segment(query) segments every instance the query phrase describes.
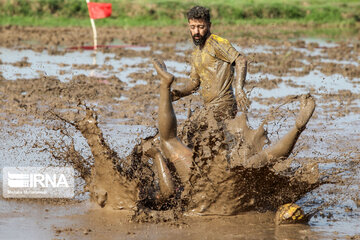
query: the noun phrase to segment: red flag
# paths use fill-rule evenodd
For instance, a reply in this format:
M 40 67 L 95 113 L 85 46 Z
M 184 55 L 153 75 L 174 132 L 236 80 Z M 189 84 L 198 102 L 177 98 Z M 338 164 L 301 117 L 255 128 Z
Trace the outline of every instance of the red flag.
M 87 2 L 90 18 L 92 19 L 96 19 L 105 18 L 111 16 L 112 8 L 112 4 L 110 3 L 101 3 L 89 2 L 88 4 Z

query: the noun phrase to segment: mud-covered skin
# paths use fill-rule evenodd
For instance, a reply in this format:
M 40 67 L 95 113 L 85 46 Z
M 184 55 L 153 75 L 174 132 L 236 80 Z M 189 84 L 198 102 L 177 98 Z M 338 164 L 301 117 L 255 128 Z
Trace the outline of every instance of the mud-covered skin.
M 166 65 L 161 61 L 156 59 L 152 62 L 161 79 L 160 88 L 159 119 L 160 147 L 169 161 L 174 163 L 177 170 L 185 187 L 183 197 L 189 200 L 188 212 L 194 214 L 216 214 L 231 215 L 247 209 L 264 207 L 261 199 L 265 196 L 263 190 L 249 199 L 245 184 L 249 184 L 245 178 L 249 173 L 253 174 L 252 181 L 254 189 L 261 188 L 265 176 L 272 179 L 277 175 L 268 168 L 286 159 L 290 154 L 297 140 L 315 110 L 315 101 L 309 94 L 300 96 L 300 112 L 292 129 L 273 146 L 263 149 L 266 142 L 266 133 L 262 124 L 256 131 L 248 128 L 246 114 L 226 122 L 219 122 L 212 112 L 202 112 L 206 115 L 197 119 L 198 129 L 191 129 L 192 137 L 192 146 L 194 150 L 194 157 L 190 149 L 184 146 L 177 135 L 177 128 L 176 117 L 172 107 L 170 87 L 174 79 L 171 74 L 167 74 Z M 318 185 L 317 181 L 310 183 L 299 181 L 292 177 L 288 178 L 284 177 L 280 186 L 273 186 L 272 198 L 275 198 L 267 203 L 268 208 L 274 208 L 284 200 L 294 201 L 300 196 Z M 284 196 L 281 201 L 276 200 L 276 192 L 284 193 L 284 189 L 298 184 L 297 192 L 289 199 Z M 319 172 L 315 171 L 309 174 L 317 178 Z
M 175 114 L 173 108 L 171 100 L 170 88 L 175 78 L 170 74 L 167 71 L 165 64 L 161 61 L 154 59 L 153 62 L 155 68 L 159 74 L 161 79 L 160 88 L 160 92 L 158 124 L 160 136 L 160 147 L 165 157 L 169 159 L 174 165 L 183 183 L 186 183 L 188 180 L 190 169 L 192 165 L 192 151 L 181 142 L 177 136 L 177 122 Z
M 297 200 L 306 193 L 319 185 L 317 166 L 312 166 L 312 171 L 306 171 L 306 166 L 289 176 L 284 176 L 279 172 L 274 171 L 271 167 L 282 162 L 292 150 L 296 140 L 293 135 L 298 136 L 304 128 L 311 116 L 315 106 L 313 100 L 309 95 L 305 95 L 300 98 L 301 102 L 300 114 L 293 129 L 287 134 L 291 137 L 285 137 L 286 141 L 277 146 L 262 150 L 267 140 L 263 125 L 254 131 L 247 126 L 245 114 L 232 120 L 220 123 L 211 112 L 203 112 L 202 116 L 194 115 L 195 123 L 185 134 L 178 136 L 176 119 L 171 101 L 170 88 L 174 79 L 172 75 L 167 73 L 166 65 L 161 61 L 155 59 L 153 63 L 160 76 L 159 131 L 160 143 L 151 137 L 135 147 L 130 156 L 125 159 L 120 159 L 114 151 L 108 146 L 98 125 L 95 112 L 85 107 L 86 114 L 82 120 L 72 123 L 86 139 L 91 149 L 95 161 L 89 180 L 89 190 L 92 194 L 94 200 L 102 207 L 110 207 L 114 209 L 140 210 L 140 214 L 145 208 L 156 209 L 172 209 L 177 212 L 185 210 L 187 214 L 214 215 L 233 215 L 243 211 L 257 209 L 276 209 L 279 205 Z M 154 163 L 151 171 L 141 171 L 142 166 L 150 156 Z M 188 145 L 192 146 L 193 151 L 180 141 L 186 136 Z M 158 179 L 158 193 L 154 184 L 154 179 Z M 136 166 L 137 170 L 129 171 L 130 166 Z M 176 175 L 180 177 L 180 184 L 176 182 Z M 180 203 L 182 208 L 176 208 Z M 169 202 L 169 197 L 174 200 Z

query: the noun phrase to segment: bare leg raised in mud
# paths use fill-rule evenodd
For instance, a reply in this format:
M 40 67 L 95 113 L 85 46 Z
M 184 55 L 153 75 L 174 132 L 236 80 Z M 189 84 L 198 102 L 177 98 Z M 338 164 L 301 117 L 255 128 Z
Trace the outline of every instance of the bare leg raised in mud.
M 300 112 L 292 129 L 274 145 L 263 150 L 266 138 L 266 134 L 262 124 L 257 130 L 250 130 L 246 123 L 246 114 L 229 121 L 228 120 L 229 131 L 242 131 L 244 135 L 245 140 L 252 145 L 252 154 L 242 154 L 242 163 L 244 167 L 250 167 L 257 168 L 267 165 L 271 165 L 282 159 L 286 159 L 291 153 L 299 136 L 305 128 L 315 109 L 315 100 L 309 95 L 302 95 L 300 98 Z M 164 154 L 174 165 L 183 183 L 187 182 L 192 164 L 192 151 L 181 142 L 177 136 L 177 124 L 171 100 L 170 89 L 172 83 L 174 79 L 173 75 L 167 72 L 165 64 L 161 61 L 155 59 L 153 63 L 161 79 L 160 92 L 159 115 L 159 121 L 160 143 L 161 149 Z
M 191 150 L 183 144 L 177 136 L 177 122 L 175 114 L 172 105 L 170 88 L 172 83 L 174 80 L 174 76 L 167 72 L 165 64 L 161 60 L 154 59 L 153 62 L 155 68 L 161 80 L 160 87 L 159 117 L 160 147 L 166 158 L 174 165 L 182 183 L 186 183 L 189 179 L 190 170 L 192 165 L 192 156 L 193 154 Z
M 315 107 L 315 102 L 313 98 L 309 94 L 300 96 L 300 112 L 296 120 L 295 124 L 290 131 L 275 144 L 262 151 L 251 157 L 245 161 L 245 167 L 259 167 L 270 164 L 270 165 L 275 163 L 280 159 L 286 159 L 291 153 L 300 135 L 304 130 L 314 111 Z M 262 131 L 259 128 L 257 131 L 259 137 Z

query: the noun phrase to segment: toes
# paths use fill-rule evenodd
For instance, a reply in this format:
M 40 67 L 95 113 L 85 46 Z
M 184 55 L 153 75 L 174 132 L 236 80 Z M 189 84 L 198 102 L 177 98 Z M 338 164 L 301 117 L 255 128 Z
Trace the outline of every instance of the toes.
M 167 71 L 166 65 L 165 64 L 162 60 L 155 58 L 154 59 L 153 57 L 152 62 L 155 67 L 155 68 L 159 68 L 163 70 Z
M 297 118 L 296 123 L 296 127 L 300 130 L 304 130 L 306 125 L 310 119 L 315 109 L 315 102 L 313 98 L 310 94 L 305 94 L 300 97 L 300 114 Z
M 305 107 L 307 103 L 308 94 L 304 94 L 300 96 L 300 101 L 301 107 Z
M 153 60 L 152 58 L 152 63 L 157 71 L 158 68 L 160 68 L 160 64 L 158 59 L 154 58 Z
M 314 107 L 315 103 L 315 102 L 312 96 L 308 93 L 308 94 L 301 95 L 300 99 L 301 107 L 302 108 L 310 108 Z
M 102 189 L 100 190 L 95 191 L 95 195 L 96 201 L 102 208 L 105 206 L 107 201 L 108 195 L 107 191 L 106 191 Z
M 310 95 L 308 95 L 306 99 L 306 108 L 310 109 L 315 108 L 315 102 L 314 98 Z

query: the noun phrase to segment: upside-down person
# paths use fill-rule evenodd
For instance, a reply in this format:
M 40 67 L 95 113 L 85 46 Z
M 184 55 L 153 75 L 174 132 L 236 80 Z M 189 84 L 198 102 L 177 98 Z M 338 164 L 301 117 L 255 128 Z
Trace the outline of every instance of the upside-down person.
M 160 60 L 154 59 L 153 62 L 155 68 L 161 81 L 160 86 L 159 117 L 158 124 L 160 139 L 160 151 L 154 151 L 154 157 L 156 165 L 160 167 L 159 175 L 160 181 L 160 189 L 164 199 L 174 193 L 174 185 L 165 161 L 165 157 L 174 165 L 179 176 L 183 184 L 187 184 L 193 164 L 193 150 L 181 142 L 177 135 L 177 121 L 172 104 L 171 93 L 171 86 L 174 80 L 174 76 L 168 72 L 164 63 Z M 294 125 L 287 134 L 282 137 L 278 142 L 273 145 L 254 153 L 253 155 L 243 160 L 243 166 L 256 168 L 273 164 L 277 161 L 286 159 L 291 153 L 298 138 L 305 128 L 313 113 L 315 108 L 315 101 L 309 94 L 300 96 L 300 111 L 297 117 Z M 261 141 L 264 136 L 264 130 L 262 125 L 255 131 L 253 142 Z M 242 127 L 241 123 L 236 126 L 237 121 L 231 120 L 235 124 L 232 131 L 242 131 Z

